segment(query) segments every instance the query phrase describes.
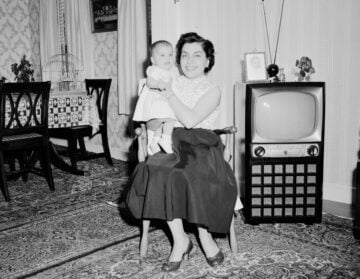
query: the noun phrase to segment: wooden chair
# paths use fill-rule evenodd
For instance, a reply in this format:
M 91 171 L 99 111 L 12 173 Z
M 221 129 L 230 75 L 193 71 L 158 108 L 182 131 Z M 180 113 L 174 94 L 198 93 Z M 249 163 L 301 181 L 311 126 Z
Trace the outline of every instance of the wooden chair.
M 87 95 L 95 97 L 99 117 L 101 122 L 99 126 L 99 130 L 93 133 L 93 127 L 90 125 L 84 125 L 59 128 L 53 128 L 49 129 L 50 137 L 63 139 L 67 140 L 68 144 L 67 151 L 64 153 L 70 157 L 71 165 L 75 171 L 77 168 L 77 161 L 93 159 L 94 158 L 105 157 L 107 161 L 110 165 L 113 165 L 108 141 L 107 126 L 107 110 L 111 81 L 111 79 L 85 79 L 85 83 Z M 89 153 L 87 152 L 84 140 L 85 137 L 91 138 L 97 134 L 101 135 L 103 149 L 103 153 Z
M 0 159 L 1 175 L 0 186 L 6 201 L 10 201 L 10 198 L 7 181 L 10 179 L 22 176 L 25 182 L 27 179 L 27 173 L 31 172 L 46 178 L 48 184 L 51 190 L 55 190 L 52 173 L 49 151 L 48 120 L 48 107 L 49 95 L 51 82 L 30 82 L 28 83 L 5 83 L 0 86 L 0 103 L 1 107 L 0 120 Z M 40 166 L 37 165 L 35 159 L 39 154 Z M 15 160 L 18 159 L 19 168 L 16 170 Z M 5 169 L 5 164 L 9 164 L 9 168 Z
M 140 123 L 140 127 L 136 128 L 135 131 L 138 143 L 138 159 L 140 163 L 145 160 L 147 156 L 147 134 L 146 127 L 145 123 Z M 237 132 L 237 128 L 233 126 L 222 129 L 213 130 L 217 135 L 225 135 L 224 146 L 224 159 L 229 162 L 232 156 L 230 150 L 230 136 Z M 140 259 L 145 258 L 147 254 L 149 238 L 148 237 L 150 225 L 150 220 L 143 220 L 142 223 L 140 245 Z M 229 237 L 229 241 L 231 250 L 234 254 L 238 252 L 238 247 L 237 242 L 234 225 L 234 215 L 231 222 Z

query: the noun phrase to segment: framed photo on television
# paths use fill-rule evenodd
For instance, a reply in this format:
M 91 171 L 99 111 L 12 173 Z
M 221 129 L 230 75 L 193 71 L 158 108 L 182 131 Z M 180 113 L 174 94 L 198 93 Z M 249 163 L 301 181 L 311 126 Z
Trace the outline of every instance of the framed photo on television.
M 245 66 L 246 78 L 246 82 L 259 82 L 266 81 L 267 79 L 266 65 L 265 58 L 265 52 L 248 52 L 250 53 L 245 53 Z
M 92 31 L 93 33 L 113 31 L 117 31 L 117 0 L 90 0 L 90 12 Z

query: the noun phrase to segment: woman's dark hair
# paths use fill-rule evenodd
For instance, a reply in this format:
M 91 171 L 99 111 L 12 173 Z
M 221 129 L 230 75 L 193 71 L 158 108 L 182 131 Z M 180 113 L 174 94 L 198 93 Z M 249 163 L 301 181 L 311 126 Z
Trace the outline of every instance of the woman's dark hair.
M 205 39 L 194 32 L 190 32 L 181 35 L 176 45 L 176 62 L 179 66 L 180 64 L 181 54 L 183 47 L 186 43 L 200 43 L 205 53 L 205 54 L 209 61 L 209 65 L 204 69 L 204 72 L 207 73 L 211 70 L 215 62 L 215 58 L 214 54 L 215 52 L 213 44 L 211 41 Z

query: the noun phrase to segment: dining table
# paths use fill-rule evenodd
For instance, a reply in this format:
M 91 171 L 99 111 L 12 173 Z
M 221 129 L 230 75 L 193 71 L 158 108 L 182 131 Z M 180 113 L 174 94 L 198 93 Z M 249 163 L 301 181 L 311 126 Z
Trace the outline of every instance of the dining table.
M 97 132 L 101 123 L 96 104 L 96 100 L 94 95 L 87 95 L 86 91 L 76 90 L 72 91 L 52 91 L 49 98 L 48 117 L 48 124 L 49 130 L 54 130 L 59 128 L 80 126 L 83 125 L 88 125 L 92 126 L 93 134 Z M 51 161 L 54 166 L 64 171 L 78 175 L 83 175 L 85 174 L 84 170 L 75 168 L 65 161 L 58 151 L 55 144 L 50 140 L 49 146 L 50 150 Z

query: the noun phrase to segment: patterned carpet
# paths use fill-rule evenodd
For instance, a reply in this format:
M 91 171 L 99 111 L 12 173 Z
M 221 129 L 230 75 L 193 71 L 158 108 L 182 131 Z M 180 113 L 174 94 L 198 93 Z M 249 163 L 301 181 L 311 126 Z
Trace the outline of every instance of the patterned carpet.
M 140 263 L 138 253 L 139 238 L 137 225 L 128 216 L 126 210 L 108 205 L 107 201 L 117 201 L 126 187 L 131 169 L 126 162 L 116 161 L 113 167 L 108 166 L 105 160 L 99 159 L 83 163 L 83 168 L 88 170 L 87 176 L 74 176 L 54 169 L 56 192 L 51 192 L 43 179 L 32 175 L 28 183 L 24 183 L 20 180 L 10 184 L 11 203 L 0 202 L 0 278 L 110 278 L 268 278 L 360 278 L 360 244 L 352 236 L 352 221 L 327 214 L 323 215 L 322 223 L 313 225 L 295 224 L 262 224 L 255 226 L 244 224 L 240 214 L 236 219 L 236 231 L 239 247 L 239 253 L 231 254 L 226 238 L 220 236 L 216 238 L 226 257 L 224 264 L 217 268 L 211 268 L 207 264 L 190 225 L 188 229 L 196 248 L 189 260 L 184 262 L 178 272 L 168 273 L 161 272 L 161 266 L 170 252 L 170 242 L 164 231 L 156 226 L 150 234 L 149 256 L 146 261 Z

